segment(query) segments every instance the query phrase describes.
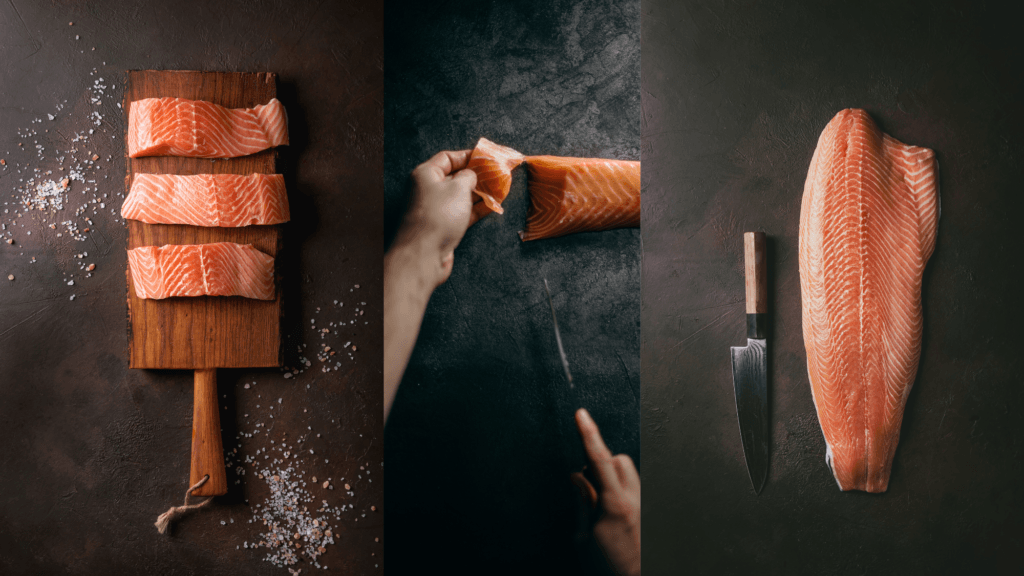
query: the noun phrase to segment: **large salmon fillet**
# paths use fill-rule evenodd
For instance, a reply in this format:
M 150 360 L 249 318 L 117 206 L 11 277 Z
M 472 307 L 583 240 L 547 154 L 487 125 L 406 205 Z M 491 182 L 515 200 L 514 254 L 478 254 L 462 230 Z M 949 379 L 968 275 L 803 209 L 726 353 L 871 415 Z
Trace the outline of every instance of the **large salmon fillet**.
M 597 231 L 640 226 L 641 163 L 637 161 L 626 161 L 548 156 L 530 156 L 526 158 L 530 201 L 526 229 L 519 234 L 523 241 L 550 238 L 580 232 Z
M 130 157 L 155 156 L 179 156 L 209 158 L 229 158 L 249 155 L 273 147 L 288 144 L 287 118 L 283 105 L 275 98 L 266 104 L 247 109 L 230 109 L 206 101 L 175 98 L 149 98 L 130 102 L 127 143 Z
M 932 150 L 906 145 L 881 132 L 866 112 L 849 108 L 837 114 L 822 132 L 811 162 L 802 200 L 799 239 L 799 261 L 804 335 L 810 383 L 817 414 L 827 446 L 826 459 L 841 489 L 883 493 L 887 488 L 907 397 L 915 379 L 921 352 L 923 319 L 921 295 L 923 270 L 935 247 L 939 210 L 936 161 Z
M 183 296 L 238 296 L 269 301 L 275 298 L 274 273 L 274 258 L 248 245 L 223 242 L 213 244 L 148 246 L 127 250 L 133 286 L 138 297 L 144 299 L 158 299 Z
M 289 220 L 289 209 L 283 176 L 279 174 L 251 174 L 246 176 L 230 174 L 204 174 L 187 176 L 156 174 L 136 174 L 132 180 L 130 190 L 121 210 L 122 217 L 152 224 L 183 224 L 208 227 L 235 227 L 284 223 Z

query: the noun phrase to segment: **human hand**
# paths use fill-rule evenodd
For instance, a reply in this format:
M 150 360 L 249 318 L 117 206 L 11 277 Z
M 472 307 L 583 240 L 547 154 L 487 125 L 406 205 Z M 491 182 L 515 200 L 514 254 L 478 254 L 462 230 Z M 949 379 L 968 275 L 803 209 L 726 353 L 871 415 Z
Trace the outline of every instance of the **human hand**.
M 414 169 L 411 176 L 413 189 L 410 207 L 395 239 L 395 245 L 413 249 L 418 253 L 417 257 L 425 260 L 428 268 L 431 289 L 445 282 L 450 275 L 453 266 L 454 252 L 469 225 L 472 212 L 472 190 L 476 184 L 476 173 L 466 168 L 471 154 L 471 150 L 441 152 Z
M 579 472 L 573 473 L 571 479 L 591 506 L 599 506 L 601 514 L 594 527 L 594 537 L 615 573 L 624 576 L 640 576 L 640 479 L 634 463 L 628 455 L 622 454 L 613 456 L 601 437 L 599 429 L 587 411 L 581 407 L 576 413 L 576 421 L 588 459 L 596 475 L 597 489 Z

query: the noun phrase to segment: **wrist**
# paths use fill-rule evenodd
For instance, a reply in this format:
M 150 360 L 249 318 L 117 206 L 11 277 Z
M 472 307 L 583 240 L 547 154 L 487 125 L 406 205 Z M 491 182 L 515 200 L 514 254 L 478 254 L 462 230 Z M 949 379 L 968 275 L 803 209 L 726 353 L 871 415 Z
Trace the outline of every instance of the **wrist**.
M 434 250 L 427 249 L 423 242 L 405 240 L 400 242 L 398 238 L 385 255 L 384 266 L 385 290 L 389 289 L 387 284 L 391 283 L 409 298 L 425 305 L 433 291 L 439 284 L 440 266 L 440 259 Z
M 416 209 L 412 209 L 398 230 L 392 246 L 406 252 L 415 251 L 422 252 L 424 256 L 429 253 L 429 248 L 434 248 L 438 253 L 443 242 L 443 233 L 441 229 L 432 223 L 431 219 L 419 214 Z

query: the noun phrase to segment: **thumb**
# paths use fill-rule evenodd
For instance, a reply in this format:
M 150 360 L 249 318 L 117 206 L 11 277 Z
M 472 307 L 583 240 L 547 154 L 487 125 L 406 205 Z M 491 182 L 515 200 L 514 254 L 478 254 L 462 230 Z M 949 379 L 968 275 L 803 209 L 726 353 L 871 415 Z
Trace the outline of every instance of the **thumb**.
M 477 175 L 475 171 L 467 168 L 459 171 L 452 176 L 452 181 L 461 186 L 465 186 L 466 189 L 471 190 L 476 187 L 477 181 Z

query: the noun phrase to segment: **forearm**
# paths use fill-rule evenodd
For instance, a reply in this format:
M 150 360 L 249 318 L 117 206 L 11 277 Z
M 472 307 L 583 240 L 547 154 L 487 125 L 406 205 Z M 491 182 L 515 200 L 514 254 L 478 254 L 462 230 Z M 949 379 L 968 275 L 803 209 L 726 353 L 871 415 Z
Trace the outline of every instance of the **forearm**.
M 413 350 L 429 299 L 436 285 L 436 257 L 432 258 L 421 249 L 422 244 L 404 243 L 392 247 L 384 257 L 384 415 L 386 420 L 403 374 Z

